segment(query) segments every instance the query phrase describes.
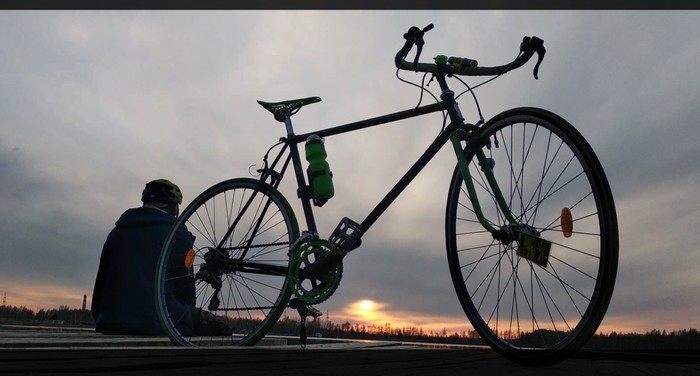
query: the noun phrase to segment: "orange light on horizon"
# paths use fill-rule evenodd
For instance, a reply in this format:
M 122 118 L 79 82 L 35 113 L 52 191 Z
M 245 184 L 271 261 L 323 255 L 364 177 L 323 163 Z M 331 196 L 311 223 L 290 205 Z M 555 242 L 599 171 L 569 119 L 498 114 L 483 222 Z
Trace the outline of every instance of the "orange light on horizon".
M 404 328 L 419 328 L 425 331 L 441 332 L 445 329 L 448 333 L 468 331 L 473 329 L 466 316 L 427 314 L 397 309 L 388 304 L 369 299 L 362 299 L 351 303 L 331 313 L 330 319 L 337 324 L 348 323 L 379 327 Z M 0 294 L 4 295 L 6 306 L 25 307 L 36 312 L 42 309 L 54 309 L 64 305 L 72 309 L 80 309 L 83 302 L 83 296 L 87 295 L 86 307 L 89 311 L 92 297 L 92 285 L 83 287 L 49 284 L 30 284 L 23 281 L 13 281 L 9 283 L 0 279 Z M 624 333 L 644 333 L 654 329 L 670 331 L 684 329 L 696 329 L 700 327 L 692 311 L 679 312 L 674 310 L 673 314 L 685 319 L 680 322 L 676 320 L 674 325 L 669 326 L 669 321 L 659 315 L 628 315 L 620 314 L 607 315 L 598 329 L 597 334 Z
M 34 285 L 11 283 L 13 284 L 3 283 L 3 292 L 6 300 L 5 304 L 9 306 L 21 307 L 25 307 L 36 312 L 42 309 L 54 309 L 63 306 L 67 306 L 72 309 L 81 309 L 84 295 L 87 295 L 87 301 L 86 308 L 90 310 L 90 306 L 92 295 L 92 286 L 84 289 L 77 289 L 74 287 L 55 285 Z
M 382 329 L 388 327 L 399 329 L 419 328 L 427 332 L 436 332 L 459 333 L 474 330 L 466 316 L 452 315 L 430 315 L 414 312 L 394 309 L 388 304 L 369 299 L 362 299 L 349 304 L 337 312 L 332 313 L 332 321 L 337 324 L 348 322 L 352 324 L 366 325 L 368 331 L 374 327 Z M 693 325 L 674 328 L 654 327 L 654 318 L 639 318 L 631 321 L 629 316 L 615 316 L 609 315 L 603 322 L 597 330 L 597 334 L 608 334 L 612 332 L 623 333 L 643 333 L 653 329 L 664 330 L 662 329 L 672 330 L 698 327 Z
M 440 332 L 446 330 L 451 333 L 465 331 L 472 328 L 466 317 L 462 318 L 457 318 L 446 316 L 433 316 L 423 315 L 412 312 L 397 310 L 392 310 L 388 304 L 382 303 L 369 299 L 363 299 L 355 302 L 348 305 L 343 309 L 333 315 L 333 321 L 337 323 L 348 322 L 352 324 L 357 324 L 377 327 L 382 328 L 390 327 L 395 328 L 420 328 L 426 331 Z

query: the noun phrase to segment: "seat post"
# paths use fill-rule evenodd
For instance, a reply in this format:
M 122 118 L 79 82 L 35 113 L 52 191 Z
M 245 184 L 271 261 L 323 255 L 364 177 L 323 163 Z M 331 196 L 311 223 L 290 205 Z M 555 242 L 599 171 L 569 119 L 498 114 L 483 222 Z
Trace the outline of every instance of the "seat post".
M 292 126 L 291 115 L 290 111 L 289 110 L 285 112 L 284 117 L 284 121 L 287 132 L 287 137 L 291 139 L 294 135 L 294 131 Z

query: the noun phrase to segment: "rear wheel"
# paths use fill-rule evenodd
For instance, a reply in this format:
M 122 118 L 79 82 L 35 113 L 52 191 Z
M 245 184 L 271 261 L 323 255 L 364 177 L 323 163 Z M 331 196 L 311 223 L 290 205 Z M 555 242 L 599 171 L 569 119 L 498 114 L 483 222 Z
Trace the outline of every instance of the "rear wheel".
M 559 116 L 540 109 L 524 108 L 507 111 L 485 124 L 480 133 L 490 140 L 490 149 L 483 149 L 493 165 L 494 176 L 518 225 L 510 225 L 505 218 L 473 152 L 466 151 L 470 172 L 484 216 L 494 228 L 509 232 L 510 236 L 497 240 L 478 221 L 459 168 L 455 169 L 448 196 L 446 222 L 447 255 L 454 286 L 462 306 L 475 329 L 488 344 L 501 354 L 519 363 L 535 365 L 552 364 L 566 357 L 568 352 L 580 348 L 595 332 L 602 320 L 611 299 L 616 274 L 618 254 L 618 234 L 616 214 L 611 191 L 600 163 L 589 145 L 575 128 Z
M 250 345 L 259 341 L 275 323 L 287 306 L 290 296 L 287 280 L 290 243 L 299 236 L 298 224 L 289 203 L 277 190 L 266 184 L 253 179 L 240 178 L 222 182 L 205 191 L 190 204 L 176 221 L 161 251 L 156 279 L 156 300 L 161 323 L 170 339 L 176 344 L 193 346 Z M 193 249 L 183 251 L 178 235 L 183 229 L 190 231 L 195 238 Z

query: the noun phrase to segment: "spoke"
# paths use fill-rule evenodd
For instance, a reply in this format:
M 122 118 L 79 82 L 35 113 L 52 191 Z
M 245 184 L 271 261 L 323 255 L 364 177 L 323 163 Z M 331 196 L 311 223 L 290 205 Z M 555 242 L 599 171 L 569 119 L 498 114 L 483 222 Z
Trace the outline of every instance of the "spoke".
M 558 188 L 554 189 L 554 187 L 558 181 L 561 177 L 564 171 L 563 171 L 552 184 L 549 188 L 544 197 L 542 197 L 540 201 L 535 203 L 535 205 L 528 208 L 527 211 L 533 210 L 533 218 L 536 217 L 538 210 L 540 206 L 545 200 L 559 192 L 559 191 L 584 174 L 584 171 L 582 171 L 568 181 L 563 184 Z
M 456 251 L 460 252 L 464 252 L 476 250 L 485 248 L 489 248 L 494 244 L 492 243 L 488 245 L 476 246 L 468 248 L 459 249 Z M 488 249 L 487 250 L 488 252 Z
M 500 283 L 501 279 L 499 274 L 497 292 L 498 296 L 496 301 L 496 305 L 492 311 L 487 322 L 487 326 L 490 323 L 493 317 L 494 313 L 496 314 L 496 331 L 498 327 L 498 310 L 500 306 L 501 299 L 507 290 L 511 280 L 513 277 L 512 271 L 508 279 L 504 284 L 503 290 L 500 287 Z M 508 256 L 508 252 L 504 252 L 510 261 L 512 266 L 512 259 Z M 499 272 L 500 270 L 500 262 L 499 264 Z
M 547 146 L 545 149 L 545 153 L 544 157 L 542 161 L 542 171 L 540 180 L 532 196 L 529 201 L 527 207 L 531 204 L 536 192 L 537 198 L 537 202 L 541 202 L 542 186 L 545 178 L 549 169 L 547 166 L 552 138 L 553 133 L 550 131 L 547 138 Z M 535 223 L 536 219 L 536 215 L 533 215 L 531 223 Z
M 489 271 L 488 275 L 482 281 L 476 289 L 472 292 L 472 296 L 475 296 L 476 294 L 488 277 L 489 274 L 491 277 L 484 293 L 477 309 L 480 311 L 485 299 L 486 299 L 489 287 L 490 287 L 493 280 L 497 273 L 501 274 L 500 273 L 500 261 L 503 255 L 503 251 L 499 255 L 500 257 Z M 500 276 L 499 281 L 500 283 Z M 465 281 L 466 284 L 466 278 Z
M 217 243 L 213 233 L 210 232 L 209 229 L 200 215 L 199 210 L 194 213 L 197 218 L 201 227 L 195 223 L 191 222 L 192 218 L 188 219 L 188 227 L 195 231 L 204 237 L 212 245 Z
M 594 258 L 600 260 L 600 256 L 589 253 L 578 249 L 574 248 L 555 242 L 551 242 L 552 244 L 574 252 Z
M 479 263 L 485 259 L 484 256 L 490 250 L 494 243 L 493 241 L 490 245 L 486 246 L 486 248 L 479 259 L 479 260 L 476 261 L 476 265 L 474 265 L 474 267 L 465 279 L 464 278 L 465 282 L 470 278 L 472 274 L 476 269 Z M 472 249 L 471 250 L 483 248 L 485 247 L 483 246 L 479 247 L 471 248 Z M 469 265 L 465 265 L 460 267 L 463 269 Z M 464 249 L 466 250 L 460 250 L 457 252 L 465 251 L 470 249 Z M 497 251 L 496 255 L 500 254 Z
M 174 277 L 165 278 L 164 281 L 165 282 L 172 282 L 180 280 L 184 278 L 192 278 L 192 276 L 188 274 L 184 274 L 186 275 L 181 275 Z
M 261 208 L 265 202 L 264 198 L 258 202 L 257 207 L 253 215 L 253 219 L 238 244 L 240 246 L 248 243 L 250 239 L 251 235 L 259 221 L 263 219 L 259 217 Z M 253 237 L 258 234 L 252 234 Z
M 462 265 L 461 268 L 463 269 L 474 264 L 479 263 L 484 260 L 491 258 L 500 256 L 500 253 L 495 253 L 489 256 L 483 257 L 475 261 Z M 467 277 L 466 279 L 468 279 Z
M 563 318 L 563 316 L 558 308 L 551 295 L 544 284 L 541 280 L 537 272 L 534 272 L 533 268 L 534 276 L 537 281 L 540 293 L 542 299 L 555 332 L 557 331 L 557 327 L 547 300 L 547 297 L 549 297 L 549 299 Z M 568 323 L 566 323 L 565 317 L 564 320 L 568 328 Z M 545 298 L 545 292 L 547 295 Z
M 554 308 L 557 312 L 570 332 L 571 328 L 568 322 L 561 310 L 544 283 L 540 278 L 539 275 L 535 273 L 543 300 L 547 309 L 548 315 L 555 331 L 558 332 L 556 324 L 551 312 L 550 305 L 546 302 L 549 300 Z
M 209 228 L 211 231 L 211 238 L 213 239 L 217 239 L 216 232 L 215 219 L 215 215 L 216 201 L 217 197 L 215 196 L 213 197 L 212 198 L 212 202 L 211 206 L 213 207 L 212 210 L 215 213 L 212 215 L 209 210 L 209 206 L 206 202 L 204 205 L 205 213 L 209 223 Z M 206 226 L 205 222 L 203 225 Z M 214 217 L 214 219 L 211 218 Z
M 241 306 L 246 308 L 250 308 L 247 306 L 249 306 L 245 301 L 244 296 L 241 291 L 240 286 L 238 285 L 242 284 L 236 280 L 232 278 L 231 277 L 229 284 L 229 294 L 233 294 L 234 289 L 231 288 L 232 284 L 237 294 L 237 295 L 240 299 L 240 306 L 237 305 L 236 308 L 240 308 Z M 245 312 L 247 312 L 248 318 L 252 320 L 253 318 L 251 312 L 254 309 L 246 309 Z
M 499 265 L 501 257 L 493 264 L 493 265 L 487 274 L 482 280 L 480 284 L 477 286 L 475 290 L 471 292 L 471 295 L 474 296 L 478 293 L 484 283 L 485 283 L 488 278 L 489 282 L 487 286 L 487 290 L 493 279 Z M 469 274 L 464 280 L 465 285 L 470 278 L 472 274 L 476 268 L 478 262 Z M 479 307 L 482 303 L 486 296 L 485 292 Z M 489 275 L 491 277 L 489 280 Z
M 553 134 L 550 130 L 547 140 L 547 145 L 546 150 L 545 157 L 543 161 L 543 171 L 537 186 L 533 192 L 528 203 L 525 207 L 532 208 L 531 204 L 535 196 L 538 196 L 537 204 L 534 205 L 535 211 L 530 219 L 532 224 L 536 220 L 537 212 L 536 210 L 540 203 L 545 199 L 541 197 L 542 195 L 542 191 L 545 178 L 549 175 L 550 170 L 557 158 L 564 144 L 563 141 L 561 141 L 555 151 L 550 160 L 548 160 Z M 529 210 L 529 209 L 522 212 L 524 217 Z
M 590 298 L 589 298 L 578 290 L 560 278 L 554 266 L 550 264 L 550 268 L 553 270 L 550 273 L 547 269 L 543 269 L 551 275 L 557 279 L 563 288 L 570 300 L 577 310 L 581 316 L 583 315 L 580 310 L 578 306 L 569 291 L 570 289 L 585 299 L 590 302 Z
M 458 236 L 470 235 L 481 234 L 489 233 L 489 231 L 487 230 L 480 230 L 476 231 L 472 231 L 456 233 L 455 235 Z M 478 223 L 478 221 L 473 221 L 476 223 Z
M 578 273 L 582 274 L 595 281 L 597 278 L 591 275 L 572 265 L 564 261 L 553 255 L 550 255 L 550 259 L 553 259 L 558 261 L 564 264 L 574 270 L 580 272 Z

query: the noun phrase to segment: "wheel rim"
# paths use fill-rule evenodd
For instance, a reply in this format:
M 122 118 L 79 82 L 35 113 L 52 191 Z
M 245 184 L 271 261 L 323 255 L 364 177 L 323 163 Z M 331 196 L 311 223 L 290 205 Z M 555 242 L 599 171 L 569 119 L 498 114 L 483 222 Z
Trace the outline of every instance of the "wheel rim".
M 201 195 L 187 207 L 175 225 L 184 225 L 196 237 L 193 248 L 185 262 L 192 266 L 185 277 L 196 281 L 194 306 L 205 312 L 205 316 L 225 323 L 232 331 L 233 335 L 221 335 L 217 333 L 190 333 L 189 329 L 177 324 L 185 316 L 161 295 L 165 326 L 171 339 L 183 345 L 207 346 L 226 345 L 250 345 L 260 340 L 279 317 L 286 307 L 290 294 L 286 281 L 289 245 L 298 235 L 297 223 L 287 201 L 267 186 L 264 192 L 256 192 L 256 183 L 242 179 L 237 182 L 216 186 Z M 161 292 L 172 290 L 175 279 L 162 265 L 177 264 L 182 256 L 172 249 L 172 232 L 164 248 L 159 277 Z M 226 241 L 222 240 L 233 223 L 235 227 Z M 216 287 L 220 284 L 218 294 Z
M 611 258 L 610 228 L 615 211 L 605 209 L 607 185 L 597 172 L 597 160 L 585 151 L 574 151 L 571 146 L 580 145 L 581 140 L 544 120 L 525 116 L 515 121 L 505 120 L 490 127 L 487 131 L 493 143 L 486 155 L 496 161 L 494 172 L 508 204 L 517 220 L 541 233 L 541 237 L 552 242 L 549 261 L 546 268 L 518 255 L 516 242 L 505 244 L 495 240 L 477 221 L 465 189 L 460 186 L 458 196 L 453 192 L 452 214 L 447 216 L 453 229 L 452 250 L 449 255 L 453 279 L 465 311 L 479 333 L 495 348 L 505 350 L 566 349 L 580 345 L 597 327 L 608 304 L 614 279 L 614 267 Z M 505 224 L 475 157 L 469 168 L 484 214 L 494 227 L 499 228 Z M 495 147 L 494 137 L 498 139 L 499 147 Z M 571 221 L 567 220 L 568 213 L 572 215 Z

